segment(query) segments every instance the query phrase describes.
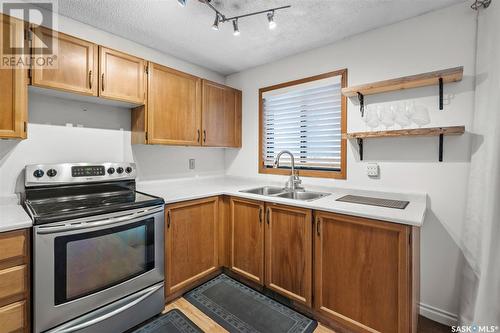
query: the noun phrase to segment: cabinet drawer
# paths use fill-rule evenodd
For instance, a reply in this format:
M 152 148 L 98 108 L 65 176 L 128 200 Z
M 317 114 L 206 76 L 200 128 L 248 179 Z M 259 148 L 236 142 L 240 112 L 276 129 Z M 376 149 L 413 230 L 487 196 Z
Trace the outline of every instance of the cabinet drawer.
M 0 261 L 21 257 L 25 257 L 27 248 L 26 247 L 27 234 L 25 230 L 17 231 L 2 233 L 0 233 Z
M 22 265 L 0 270 L 0 304 L 1 301 L 14 296 L 23 294 L 26 292 L 27 282 L 27 269 L 26 265 Z
M 0 308 L 0 323 L 3 323 L 0 326 L 0 333 L 4 333 L 17 332 L 25 330 L 26 326 L 26 321 L 27 307 L 25 301 L 21 301 Z

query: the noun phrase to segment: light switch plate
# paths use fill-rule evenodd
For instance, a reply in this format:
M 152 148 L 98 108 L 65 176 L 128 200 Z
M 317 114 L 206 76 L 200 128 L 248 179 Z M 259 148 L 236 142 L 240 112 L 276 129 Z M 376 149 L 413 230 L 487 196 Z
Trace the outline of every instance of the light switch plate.
M 379 177 L 380 169 L 379 170 L 379 165 L 376 163 L 368 163 L 366 167 L 367 175 L 370 177 L 375 178 Z
M 194 168 L 195 170 L 195 159 L 189 159 L 189 169 L 193 170 Z

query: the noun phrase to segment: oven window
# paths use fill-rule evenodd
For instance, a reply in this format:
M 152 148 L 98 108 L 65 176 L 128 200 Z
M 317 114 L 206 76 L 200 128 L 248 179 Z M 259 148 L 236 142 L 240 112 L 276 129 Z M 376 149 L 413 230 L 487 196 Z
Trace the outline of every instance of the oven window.
M 55 237 L 55 305 L 59 304 L 106 289 L 144 273 L 154 268 L 154 217 L 149 219 L 131 224 L 94 231 L 64 236 Z

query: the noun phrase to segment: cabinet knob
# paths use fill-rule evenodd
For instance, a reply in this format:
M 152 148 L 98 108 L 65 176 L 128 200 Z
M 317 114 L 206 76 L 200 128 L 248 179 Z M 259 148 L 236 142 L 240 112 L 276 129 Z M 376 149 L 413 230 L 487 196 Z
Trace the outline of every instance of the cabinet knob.
M 203 130 L 203 142 L 206 143 L 206 130 Z
M 316 228 L 317 236 L 320 236 L 320 226 L 321 220 L 318 216 L 316 219 Z
M 90 91 L 92 88 L 92 70 L 90 70 L 88 76 L 89 76 L 88 80 L 89 78 L 89 87 Z
M 105 90 L 104 79 L 105 76 L 104 73 L 102 73 L 101 78 L 101 90 L 103 91 Z

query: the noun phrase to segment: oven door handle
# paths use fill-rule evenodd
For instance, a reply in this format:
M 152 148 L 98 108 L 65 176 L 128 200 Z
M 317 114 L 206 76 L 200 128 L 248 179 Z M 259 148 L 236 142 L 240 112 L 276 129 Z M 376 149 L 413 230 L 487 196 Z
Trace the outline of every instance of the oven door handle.
M 163 287 L 163 283 L 152 286 L 141 291 L 139 297 L 123 306 L 118 308 L 103 315 L 92 319 L 81 322 L 85 318 L 80 318 L 74 325 L 70 322 L 45 333 L 69 333 L 84 329 L 91 326 L 108 319 L 119 314 L 136 305 L 142 301 L 150 296 L 158 290 Z
M 155 213 L 163 211 L 165 207 L 161 206 L 150 209 L 146 209 L 136 212 L 122 216 L 115 217 L 111 217 L 106 219 L 99 219 L 85 220 L 61 225 L 49 226 L 41 226 L 37 227 L 36 234 L 48 234 L 69 231 L 75 230 L 92 228 L 104 226 L 118 223 L 154 214 Z

